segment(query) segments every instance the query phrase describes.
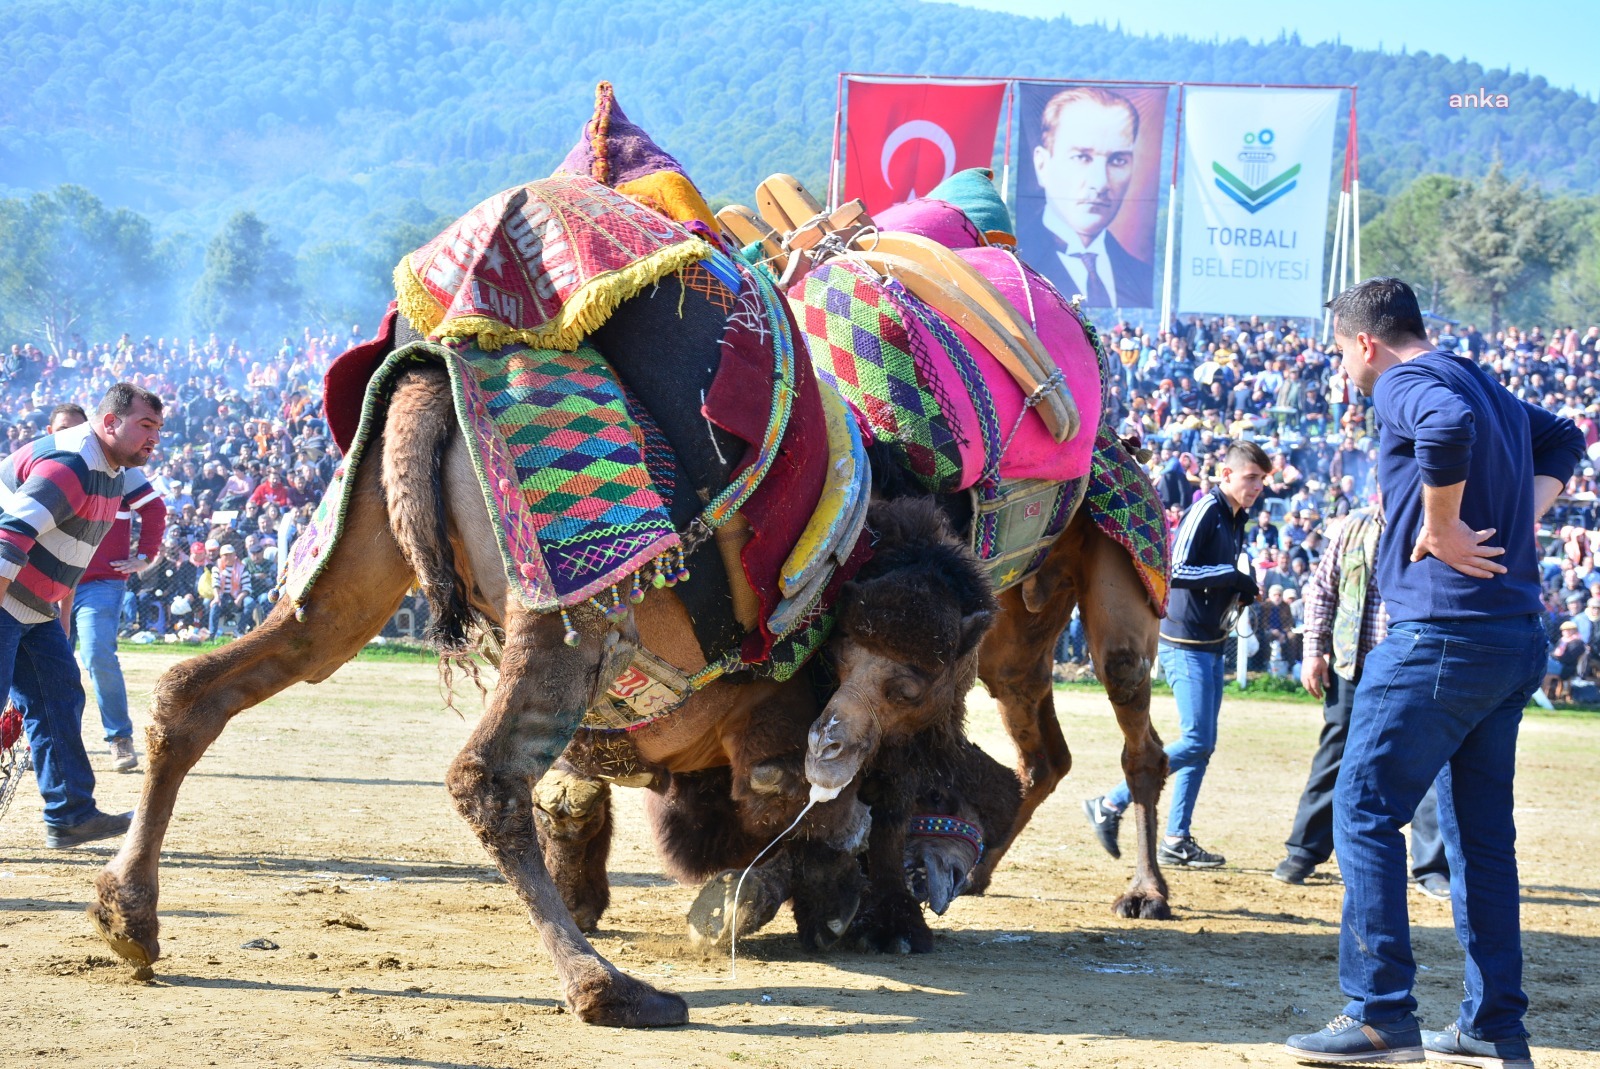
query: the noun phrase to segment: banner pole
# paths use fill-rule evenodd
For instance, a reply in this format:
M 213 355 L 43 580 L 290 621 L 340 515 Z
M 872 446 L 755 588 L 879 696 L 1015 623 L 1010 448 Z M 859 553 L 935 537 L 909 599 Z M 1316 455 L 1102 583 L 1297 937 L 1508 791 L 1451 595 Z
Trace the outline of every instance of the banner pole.
M 1007 82 L 1002 176 L 999 190 L 1002 201 L 1009 206 L 1008 191 L 1010 180 L 1012 127 L 1013 113 L 1016 91 L 1016 84 L 1013 80 Z
M 1326 300 L 1331 301 L 1336 292 L 1336 277 L 1340 291 L 1344 288 L 1341 269 L 1347 238 L 1348 203 L 1351 175 L 1351 156 L 1349 132 L 1347 128 L 1347 139 L 1339 200 L 1337 204 L 1335 234 L 1329 268 Z M 1324 310 L 1322 339 L 1324 346 L 1328 342 L 1331 328 L 1331 317 Z
M 1178 98 L 1175 124 L 1176 130 L 1171 177 L 1169 183 L 1168 211 L 1162 297 L 1161 319 L 1158 325 L 1158 337 L 1161 330 L 1170 330 L 1172 324 L 1173 306 L 1175 243 L 1175 226 L 1178 207 L 1177 192 L 1177 181 L 1179 160 L 1183 139 L 1182 121 L 1184 96 L 1184 86 L 1181 82 L 1178 87 Z
M 1354 232 L 1354 274 L 1358 281 L 1363 278 L 1361 263 L 1361 240 L 1359 184 L 1359 142 L 1357 132 L 1356 85 L 1351 87 L 1351 100 L 1349 130 L 1351 169 L 1352 222 Z
M 841 150 L 841 137 L 843 98 L 845 76 L 841 71 L 836 80 L 836 98 L 833 137 L 828 176 L 828 206 L 830 211 L 838 207 L 840 191 L 838 187 L 838 173 Z

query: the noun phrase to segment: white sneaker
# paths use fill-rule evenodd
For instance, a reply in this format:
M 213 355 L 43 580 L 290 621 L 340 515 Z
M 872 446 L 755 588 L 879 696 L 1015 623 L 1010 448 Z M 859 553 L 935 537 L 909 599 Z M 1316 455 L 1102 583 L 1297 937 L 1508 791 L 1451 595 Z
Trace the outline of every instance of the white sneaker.
M 139 766 L 132 739 L 127 737 L 118 737 L 109 740 L 113 770 L 120 772 L 132 772 Z

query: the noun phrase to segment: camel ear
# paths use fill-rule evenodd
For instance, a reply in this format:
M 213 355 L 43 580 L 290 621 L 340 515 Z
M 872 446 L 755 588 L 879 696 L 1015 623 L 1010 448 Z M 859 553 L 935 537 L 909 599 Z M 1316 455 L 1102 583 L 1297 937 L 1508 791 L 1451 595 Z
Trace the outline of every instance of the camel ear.
M 957 657 L 963 657 L 973 650 L 986 634 L 994 619 L 995 613 L 989 610 L 980 610 L 964 617 L 961 624 L 961 634 L 957 652 Z

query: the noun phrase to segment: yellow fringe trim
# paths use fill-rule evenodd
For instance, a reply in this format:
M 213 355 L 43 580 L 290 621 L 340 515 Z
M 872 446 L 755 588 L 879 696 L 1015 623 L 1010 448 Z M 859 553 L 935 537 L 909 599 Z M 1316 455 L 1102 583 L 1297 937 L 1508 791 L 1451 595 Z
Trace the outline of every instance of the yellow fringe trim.
M 443 313 L 415 276 L 406 258 L 396 270 L 397 298 L 401 310 L 419 331 L 431 339 L 470 338 L 485 352 L 496 352 L 510 343 L 569 351 L 576 349 L 583 339 L 606 322 L 620 304 L 659 280 L 709 256 L 713 248 L 701 240 L 691 238 L 659 250 L 626 267 L 601 274 L 585 282 L 562 307 L 554 320 L 534 329 L 517 329 L 502 321 L 484 316 L 459 316 L 440 323 Z M 433 315 L 433 322 L 426 328 L 408 312 L 408 306 Z
M 429 293 L 415 273 L 410 262 L 410 254 L 406 254 L 398 263 L 393 274 L 398 310 L 424 338 L 430 336 L 443 318 L 446 309 Z
M 697 189 L 687 177 L 675 171 L 660 171 L 616 185 L 616 191 L 632 197 L 664 215 L 681 222 L 698 219 L 714 231 L 719 227 L 715 217 Z

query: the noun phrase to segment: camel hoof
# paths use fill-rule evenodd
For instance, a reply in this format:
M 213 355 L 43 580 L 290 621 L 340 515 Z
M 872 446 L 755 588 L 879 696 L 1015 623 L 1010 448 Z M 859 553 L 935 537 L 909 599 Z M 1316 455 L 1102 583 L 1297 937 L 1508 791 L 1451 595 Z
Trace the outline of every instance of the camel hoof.
M 537 805 L 555 821 L 584 822 L 605 799 L 605 784 L 599 781 L 588 779 L 559 768 L 551 768 L 536 784 Z
M 689 936 L 693 946 L 706 947 L 727 945 L 730 938 L 730 924 L 735 912 L 735 901 L 741 870 L 728 870 L 708 880 L 688 913 Z M 751 873 L 737 902 L 738 936 L 744 937 L 754 934 L 773 919 L 786 898 L 766 880 L 759 870 Z
M 852 936 L 861 946 L 886 954 L 918 954 L 931 953 L 934 948 L 933 935 L 922 916 L 920 905 L 908 893 L 887 896 L 875 902 L 857 917 L 852 927 Z
M 1142 893 L 1129 891 L 1114 902 L 1112 909 L 1115 914 L 1126 919 L 1159 920 L 1172 920 L 1172 912 L 1165 897 L 1151 893 Z
M 827 951 L 838 945 L 846 936 L 861 904 L 861 895 L 854 886 L 841 888 L 837 897 L 823 899 L 826 909 L 818 909 L 816 904 L 797 895 L 795 901 L 795 920 L 802 946 L 809 951 Z
M 159 956 L 158 923 L 151 909 L 148 921 L 137 920 L 137 914 L 125 900 L 130 897 L 115 877 L 108 871 L 103 871 L 96 881 L 96 901 L 86 908 L 86 913 L 101 938 L 122 958 L 143 969 L 148 969 Z
M 569 1010 L 585 1024 L 619 1028 L 644 1028 L 680 1026 L 688 1023 L 688 1005 L 679 995 L 663 991 L 618 971 L 607 968 L 591 979 L 583 979 L 569 985 L 567 1003 Z

